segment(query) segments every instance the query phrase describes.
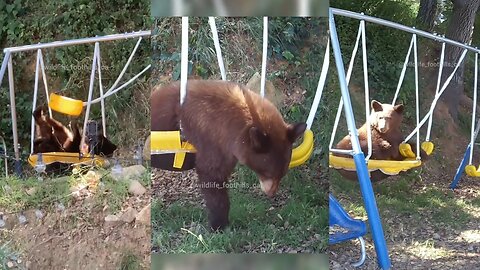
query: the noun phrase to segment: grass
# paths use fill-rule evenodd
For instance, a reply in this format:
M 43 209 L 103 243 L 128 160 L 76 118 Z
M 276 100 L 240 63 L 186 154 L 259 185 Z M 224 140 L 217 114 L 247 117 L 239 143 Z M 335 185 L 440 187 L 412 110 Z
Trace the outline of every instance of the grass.
M 15 213 L 26 210 L 39 208 L 44 209 L 48 209 L 54 207 L 56 203 L 61 203 L 66 206 L 73 200 L 71 187 L 89 184 L 90 180 L 88 172 L 89 168 L 87 167 L 79 171 L 74 171 L 71 175 L 58 178 L 48 178 L 41 181 L 36 177 L 31 177 L 23 179 L 13 176 L 6 178 L 0 178 L 1 185 L 0 188 L 0 209 L 7 213 Z M 128 182 L 124 181 L 116 181 L 111 178 L 108 171 L 103 169 L 97 169 L 99 175 L 105 175 L 99 179 L 94 181 L 99 181 L 97 189 L 93 194 L 95 205 L 100 206 L 108 205 L 110 211 L 115 212 L 121 209 L 123 203 L 128 196 Z M 147 187 L 150 185 L 150 173 L 148 169 L 140 179 L 140 183 Z M 35 191 L 28 195 L 27 191 Z
M 8 261 L 15 261 L 19 258 L 20 254 L 20 253 L 16 251 L 11 247 L 10 242 L 6 242 L 0 245 L 0 270 L 4 270 L 9 269 L 7 265 Z M 21 267 L 17 268 L 15 269 L 24 269 Z
M 120 264 L 119 270 L 136 270 L 141 269 L 141 265 L 140 264 L 141 260 L 138 257 L 138 256 L 130 252 L 125 252 L 127 253 L 123 254 Z
M 220 253 L 261 252 L 273 253 L 286 248 L 298 248 L 303 247 L 310 252 L 324 252 L 327 244 L 326 234 L 328 219 L 328 207 L 324 190 L 314 188 L 314 182 L 308 178 L 299 179 L 299 176 L 305 176 L 298 172 L 289 173 L 282 183 L 282 188 L 288 197 L 284 205 L 275 206 L 264 196 L 249 187 L 257 181 L 246 168 L 238 168 L 237 173 L 238 177 L 232 180 L 239 183 L 246 182 L 245 188 L 230 189 L 230 195 L 231 205 L 229 217 L 230 225 L 224 233 L 212 233 L 207 230 L 207 223 L 206 214 L 202 206 L 198 203 L 186 201 L 177 201 L 167 206 L 157 200 L 152 202 L 152 222 L 153 230 L 152 239 L 153 247 L 161 253 Z
M 398 180 L 381 182 L 373 185 L 377 203 L 382 219 L 391 219 L 394 217 L 404 217 L 408 216 L 416 220 L 427 220 L 432 223 L 434 229 L 441 229 L 445 226 L 459 229 L 466 225 L 473 217 L 470 213 L 470 208 L 475 207 L 479 207 L 479 199 L 462 199 L 457 197 L 452 191 L 446 192 L 438 187 L 429 185 L 420 190 L 412 188 L 412 182 L 416 172 L 411 172 L 403 176 L 400 176 Z M 336 172 L 331 172 L 331 178 L 330 187 L 333 193 L 341 199 L 341 204 L 347 211 L 358 217 L 366 218 L 366 213 L 363 207 L 363 203 L 358 184 L 344 179 Z

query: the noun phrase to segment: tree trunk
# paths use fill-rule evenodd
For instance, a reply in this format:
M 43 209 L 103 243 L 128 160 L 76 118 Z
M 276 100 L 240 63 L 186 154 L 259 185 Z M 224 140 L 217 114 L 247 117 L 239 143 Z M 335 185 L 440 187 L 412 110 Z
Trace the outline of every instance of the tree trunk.
M 416 19 L 417 24 L 417 28 L 424 30 L 431 33 L 435 25 L 435 21 L 438 15 L 440 8 L 439 10 L 439 5 L 438 0 L 421 0 L 419 10 Z
M 450 20 L 446 35 L 446 37 L 464 44 L 470 42 L 472 35 L 476 12 L 480 4 L 480 0 L 452 0 L 454 5 L 453 10 L 453 14 Z M 458 108 L 461 96 L 464 90 L 463 84 L 464 70 L 464 62 L 462 62 L 447 88 L 442 96 L 442 101 L 446 104 L 453 119 L 456 121 L 458 117 Z M 446 45 L 445 60 L 442 77 L 442 83 L 452 73 L 464 49 L 454 46 Z

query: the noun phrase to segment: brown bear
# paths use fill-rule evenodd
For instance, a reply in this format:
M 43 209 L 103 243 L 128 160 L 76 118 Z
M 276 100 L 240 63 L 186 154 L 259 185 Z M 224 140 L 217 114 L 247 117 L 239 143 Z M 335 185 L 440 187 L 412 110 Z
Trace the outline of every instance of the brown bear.
M 372 111 L 370 118 L 372 145 L 372 154 L 370 159 L 377 160 L 396 160 L 401 161 L 407 159 L 399 153 L 399 145 L 403 142 L 404 138 L 401 132 L 400 128 L 403 118 L 404 104 L 397 105 L 383 104 L 375 100 L 371 102 Z M 358 131 L 358 137 L 362 152 L 367 155 L 368 151 L 367 122 Z M 350 138 L 350 135 L 346 135 L 336 146 L 337 149 L 351 150 L 352 146 Z M 385 174 L 378 170 L 370 172 L 370 179 L 375 182 L 386 178 L 390 175 Z M 349 171 L 338 169 L 339 173 L 346 178 L 353 181 L 358 181 L 356 171 Z M 421 158 L 425 159 L 429 156 L 421 149 Z M 414 152 L 416 151 L 416 144 L 410 143 Z M 333 153 L 337 156 L 350 157 L 352 156 Z
M 33 153 L 58 152 L 79 152 L 79 148 L 81 137 L 76 121 L 72 125 L 72 130 L 66 127 L 60 122 L 52 118 L 47 114 L 47 110 L 45 106 L 40 106 L 33 113 L 36 125 L 36 138 L 34 141 L 34 146 Z
M 80 153 L 80 147 L 82 136 L 79 129 L 78 124 L 75 120 L 72 120 L 69 128 L 64 125 L 59 121 L 53 118 L 48 115 L 46 106 L 40 106 L 33 113 L 36 125 L 36 136 L 34 143 L 33 154 L 39 153 L 58 152 Z M 96 139 L 93 140 L 91 136 L 87 136 L 86 142 L 94 148 L 93 152 L 96 155 L 111 157 L 118 146 L 110 142 L 100 131 L 94 135 Z M 46 172 L 48 173 L 55 172 L 60 173 L 68 169 L 68 165 L 55 162 L 46 166 Z M 96 143 L 89 143 L 93 141 Z
M 271 198 L 277 191 L 281 180 L 288 170 L 292 152 L 292 145 L 304 132 L 306 128 L 306 123 L 287 124 L 273 104 L 242 85 L 231 82 L 210 80 L 189 80 L 187 84 L 187 92 L 185 100 L 181 107 L 179 103 L 180 83 L 176 82 L 168 85 L 155 87 L 151 96 L 151 130 L 156 131 L 179 130 L 181 121 L 182 133 L 186 140 L 193 144 L 197 151 L 195 158 L 195 167 L 199 180 L 199 184 L 205 199 L 208 212 L 209 226 L 214 230 L 222 230 L 228 225 L 229 201 L 227 189 L 225 185 L 238 162 L 247 166 L 255 172 L 259 178 L 262 191 Z M 155 155 L 151 160 L 153 166 Z

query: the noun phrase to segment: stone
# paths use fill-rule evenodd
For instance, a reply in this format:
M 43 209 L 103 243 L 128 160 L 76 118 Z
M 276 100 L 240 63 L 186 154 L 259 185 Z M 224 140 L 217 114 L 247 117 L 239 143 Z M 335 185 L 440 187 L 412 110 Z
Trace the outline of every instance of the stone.
M 121 220 L 120 219 L 117 215 L 107 215 L 104 220 L 105 220 L 105 223 L 110 225 L 113 224 L 117 223 Z
M 137 215 L 135 218 L 135 223 L 146 225 L 150 225 L 151 221 L 151 204 L 149 204 L 143 208 Z
M 15 265 L 12 261 L 8 261 L 7 263 L 7 267 L 9 268 L 13 268 Z
M 134 221 L 138 213 L 134 208 L 130 207 L 128 207 L 122 214 L 120 217 L 120 220 L 126 223 L 130 223 Z
M 134 195 L 139 196 L 143 195 L 146 191 L 146 189 L 140 182 L 136 180 L 132 180 L 130 183 L 129 188 L 129 193 Z

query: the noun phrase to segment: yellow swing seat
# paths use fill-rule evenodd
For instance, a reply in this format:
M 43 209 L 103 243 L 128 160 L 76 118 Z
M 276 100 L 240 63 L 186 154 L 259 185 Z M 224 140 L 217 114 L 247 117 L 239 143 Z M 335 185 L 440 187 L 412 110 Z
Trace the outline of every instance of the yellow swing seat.
M 465 167 L 465 171 L 468 176 L 475 177 L 480 177 L 480 165 L 478 169 L 477 169 L 475 165 L 468 165 Z
M 179 170 L 188 170 L 194 168 L 194 160 L 193 158 L 196 151 L 195 147 L 188 142 L 180 140 L 180 131 L 151 131 L 151 153 L 156 156 L 160 154 L 160 157 L 156 157 L 159 164 L 155 166 L 161 169 L 178 171 Z M 314 138 L 313 132 L 310 130 L 306 130 L 304 134 L 304 138 L 301 144 L 292 150 L 292 157 L 288 168 L 292 168 L 302 164 L 307 160 L 308 160 L 313 152 Z M 192 161 L 187 159 L 192 156 Z
M 151 131 L 151 154 L 156 156 L 152 156 L 152 161 L 157 161 L 152 163 L 152 167 L 155 162 L 155 167 L 166 170 L 179 171 L 194 169 L 195 163 L 195 156 L 196 150 L 194 146 L 188 142 L 181 140 L 180 131 Z
M 85 154 L 80 158 L 79 153 L 63 152 L 47 152 L 42 154 L 42 160 L 45 165 L 48 165 L 56 162 L 60 163 L 69 164 L 80 164 L 100 166 L 103 167 L 108 164 L 107 160 L 100 156 L 96 155 L 92 158 L 91 154 Z M 31 154 L 28 159 L 28 163 L 33 167 L 37 164 L 38 154 Z
M 403 161 L 385 160 L 374 160 L 370 159 L 367 164 L 368 172 L 379 170 L 383 173 L 389 175 L 396 175 L 403 171 L 407 171 L 413 168 L 421 166 L 421 160 L 411 159 L 407 159 Z M 334 156 L 331 152 L 329 158 L 329 167 L 336 169 L 341 169 L 351 171 L 356 171 L 355 161 L 351 158 Z
M 83 101 L 75 99 L 70 98 L 53 93 L 50 96 L 49 102 L 49 106 L 52 110 L 65 114 L 73 116 L 78 116 L 82 113 L 83 109 Z
M 306 130 L 304 134 L 304 135 L 302 143 L 292 150 L 292 157 L 288 168 L 292 168 L 300 165 L 307 161 L 310 157 L 313 152 L 314 144 L 314 135 L 312 131 L 310 130 Z

